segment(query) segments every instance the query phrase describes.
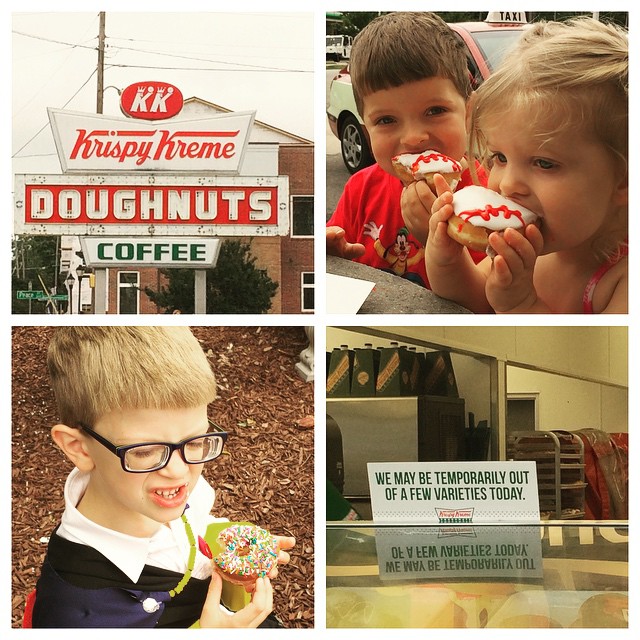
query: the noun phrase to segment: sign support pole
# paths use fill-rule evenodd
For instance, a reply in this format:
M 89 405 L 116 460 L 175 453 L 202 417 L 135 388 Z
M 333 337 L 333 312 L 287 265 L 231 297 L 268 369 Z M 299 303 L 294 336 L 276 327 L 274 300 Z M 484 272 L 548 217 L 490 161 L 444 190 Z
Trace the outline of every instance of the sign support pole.
M 106 301 L 107 279 L 107 269 L 103 268 L 95 268 L 95 314 L 106 314 Z
M 194 310 L 195 314 L 206 314 L 206 270 L 200 269 L 195 269 L 194 288 Z

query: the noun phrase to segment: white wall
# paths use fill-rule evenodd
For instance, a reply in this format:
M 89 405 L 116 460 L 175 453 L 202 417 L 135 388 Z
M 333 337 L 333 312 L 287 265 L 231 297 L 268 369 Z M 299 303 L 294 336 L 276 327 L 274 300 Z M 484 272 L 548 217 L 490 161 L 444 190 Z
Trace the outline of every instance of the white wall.
M 609 432 L 628 432 L 628 394 L 626 389 L 540 372 L 509 366 L 507 370 L 507 393 L 539 393 L 538 413 L 540 430 L 562 429 L 571 431 L 584 428 L 594 428 Z

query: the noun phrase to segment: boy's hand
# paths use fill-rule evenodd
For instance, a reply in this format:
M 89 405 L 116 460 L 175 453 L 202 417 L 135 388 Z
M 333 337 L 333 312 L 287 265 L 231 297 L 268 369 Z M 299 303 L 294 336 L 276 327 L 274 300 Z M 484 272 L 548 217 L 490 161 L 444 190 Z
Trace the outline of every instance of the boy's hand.
M 365 251 L 364 245 L 357 243 L 349 243 L 345 238 L 345 231 L 340 227 L 334 226 L 326 228 L 326 254 L 340 257 L 351 260 L 364 255 Z
M 441 175 L 434 175 L 434 182 L 437 192 L 437 196 L 434 200 L 429 221 L 429 234 L 427 240 L 427 271 L 430 263 L 440 266 L 447 266 L 457 261 L 462 253 L 464 247 L 449 236 L 447 232 L 448 220 L 454 213 L 452 204 L 453 194 L 446 180 Z
M 486 284 L 486 294 L 488 302 L 497 313 L 531 313 L 540 303 L 533 282 L 533 274 L 536 261 L 543 248 L 543 237 L 536 225 L 530 225 L 525 229 L 525 236 L 513 229 L 507 229 L 504 234 L 492 233 L 489 237 L 489 243 L 496 254 Z
M 411 183 L 403 189 L 401 197 L 401 211 L 404 222 L 410 233 L 425 247 L 429 230 L 429 222 L 436 197 L 425 180 L 419 180 Z
M 294 537 L 282 536 L 274 536 L 278 542 L 278 553 L 277 564 L 269 574 L 269 578 L 272 579 L 276 578 L 278 574 L 277 565 L 287 565 L 290 561 L 290 554 L 287 552 L 295 547 L 296 541 Z
M 273 590 L 269 577 L 259 578 L 255 581 L 255 588 L 250 602 L 242 609 L 230 615 L 221 609 L 222 579 L 218 573 L 213 571 L 207 597 L 201 613 L 200 622 L 200 628 L 256 628 L 262 623 L 273 609 Z

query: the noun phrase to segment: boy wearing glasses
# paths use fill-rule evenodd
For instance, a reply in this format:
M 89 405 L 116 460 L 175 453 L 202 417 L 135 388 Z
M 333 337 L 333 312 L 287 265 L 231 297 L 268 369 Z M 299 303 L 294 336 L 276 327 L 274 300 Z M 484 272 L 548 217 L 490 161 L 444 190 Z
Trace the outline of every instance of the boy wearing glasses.
M 201 475 L 203 464 L 221 455 L 227 434 L 207 419 L 207 406 L 216 396 L 215 379 L 200 345 L 187 327 L 67 327 L 57 329 L 50 343 L 47 363 L 62 423 L 52 427 L 52 439 L 75 466 L 65 485 L 65 509 L 59 527 L 53 532 L 36 590 L 33 618 L 33 627 L 187 627 L 197 623 L 202 627 L 245 627 L 270 626 L 273 591 L 269 577 L 256 579 L 250 603 L 233 615 L 221 607 L 222 578 L 211 567 L 210 553 L 203 539 L 207 526 L 216 519 L 210 515 L 216 493 Z M 294 538 L 279 538 L 279 563 L 287 563 Z

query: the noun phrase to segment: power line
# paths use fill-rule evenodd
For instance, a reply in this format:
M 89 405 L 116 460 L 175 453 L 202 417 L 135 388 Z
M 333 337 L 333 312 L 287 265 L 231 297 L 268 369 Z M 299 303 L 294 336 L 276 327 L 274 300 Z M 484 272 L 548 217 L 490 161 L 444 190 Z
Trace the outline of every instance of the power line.
M 113 50 L 116 54 L 120 51 L 128 51 L 145 54 L 205 62 L 209 62 L 213 64 L 237 64 L 242 66 L 242 67 L 273 72 L 302 72 L 307 73 L 312 71 L 307 71 L 292 69 L 285 69 L 274 67 L 264 67 L 257 65 L 252 65 L 239 62 L 236 63 L 194 56 L 190 56 L 172 53 L 168 53 L 159 51 L 141 49 L 117 45 L 107 45 L 110 54 Z M 80 48 L 94 51 L 97 50 L 97 46 L 88 46 L 77 43 L 70 43 L 55 39 L 47 38 L 13 30 L 14 34 L 47 42 L 64 45 L 73 48 Z M 141 68 L 175 70 L 194 70 L 198 71 L 219 70 L 225 70 L 223 69 L 184 68 L 180 67 L 156 66 L 132 65 L 123 65 L 113 64 L 110 66 L 115 66 L 129 68 Z M 243 71 L 251 69 L 229 69 L 235 71 Z
M 14 30 L 13 29 L 11 33 L 25 37 L 52 43 L 64 45 L 73 48 L 79 48 L 91 50 L 95 51 L 97 47 L 93 46 L 87 46 L 82 44 L 76 43 L 71 43 L 49 38 L 47 38 Z
M 145 43 L 158 44 L 158 39 L 129 38 L 117 36 L 109 36 L 109 40 L 113 42 L 120 41 L 126 43 L 134 43 L 138 45 Z M 265 46 L 259 45 L 254 47 L 251 43 L 242 42 L 237 45 L 241 47 L 243 52 L 247 50 L 263 50 Z M 301 50 L 301 47 L 297 46 L 287 46 L 279 42 L 278 47 L 278 51 L 289 51 L 296 52 Z M 194 55 L 202 54 L 202 50 L 197 51 L 186 51 L 181 45 L 180 51 Z M 228 50 L 230 46 L 224 45 L 218 45 L 213 42 L 213 47 L 223 48 L 224 50 Z M 116 45 L 113 46 L 124 48 L 124 45 Z M 135 51 L 140 50 L 133 47 L 130 48 Z M 173 55 L 165 51 L 166 55 Z M 207 47 L 209 47 L 209 43 L 207 43 Z
M 240 73 L 251 73 L 255 72 L 266 73 L 313 73 L 313 70 L 303 70 L 268 68 L 252 68 L 248 69 L 205 67 L 177 67 L 157 65 L 115 64 L 117 63 L 110 63 L 105 66 L 112 68 L 127 68 L 150 69 L 163 70 L 186 71 L 213 72 L 218 71 Z
M 55 153 L 42 153 L 40 154 L 35 154 L 23 155 L 19 157 L 22 159 L 32 158 L 43 157 L 53 157 L 58 155 Z M 36 137 L 39 134 L 36 134 L 32 139 Z M 42 131 L 46 126 L 41 129 L 41 130 Z M 15 155 L 12 157 L 16 157 Z
M 27 146 L 44 130 L 49 126 L 49 123 L 45 123 L 24 145 L 13 154 L 12 153 L 12 158 L 16 158 L 21 151 Z M 69 99 L 61 108 L 65 108 L 78 94 L 88 83 L 91 79 L 96 73 L 97 69 L 94 69 L 90 75 L 86 80 Z

